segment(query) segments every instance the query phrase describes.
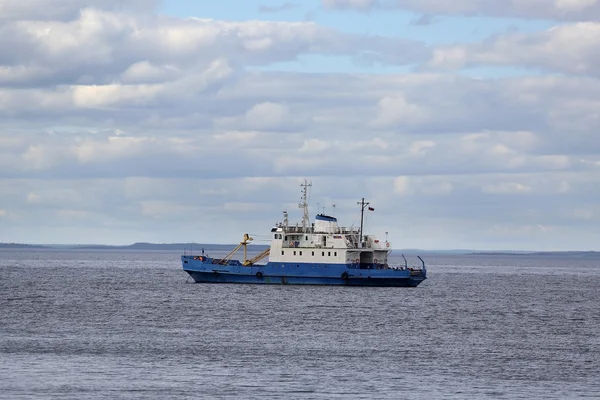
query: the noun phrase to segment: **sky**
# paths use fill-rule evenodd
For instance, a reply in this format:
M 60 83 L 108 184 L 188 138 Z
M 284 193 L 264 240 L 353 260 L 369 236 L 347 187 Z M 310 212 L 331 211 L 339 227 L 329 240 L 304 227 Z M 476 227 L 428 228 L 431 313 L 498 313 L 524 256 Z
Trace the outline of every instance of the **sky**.
M 287 209 L 291 220 L 301 222 L 300 196 L 303 179 L 312 182 L 309 199 L 311 213 L 335 214 L 343 226 L 360 225 L 359 200 L 364 197 L 375 210 L 366 215 L 366 230 L 384 239 L 386 231 L 394 248 L 558 251 L 600 249 L 600 0 L 244 0 L 197 1 L 185 0 L 0 0 L 0 242 L 51 244 L 128 244 L 136 242 L 236 243 L 248 232 L 261 244 Z

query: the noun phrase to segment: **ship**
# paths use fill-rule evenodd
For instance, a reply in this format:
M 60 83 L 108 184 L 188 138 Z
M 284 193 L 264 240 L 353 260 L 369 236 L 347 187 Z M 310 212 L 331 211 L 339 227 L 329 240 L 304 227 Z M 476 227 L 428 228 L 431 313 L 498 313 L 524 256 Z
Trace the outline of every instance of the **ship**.
M 302 184 L 302 197 L 299 207 L 303 209 L 302 223 L 290 224 L 287 211 L 283 211 L 283 220 L 270 229 L 270 246 L 255 257 L 248 258 L 248 245 L 253 239 L 250 235 L 244 234 L 243 240 L 224 257 L 209 257 L 202 249 L 202 254 L 184 253 L 181 257 L 183 270 L 197 283 L 279 284 L 288 285 L 333 285 L 356 286 L 416 287 L 428 277 L 425 262 L 419 257 L 420 266 L 409 266 L 405 257 L 403 265 L 393 265 L 387 261 L 392 251 L 392 244 L 387 239 L 387 231 L 385 241 L 381 241 L 374 235 L 363 233 L 364 212 L 375 211 L 364 198 L 359 202 L 361 221 L 360 228 L 339 226 L 336 217 L 320 213 L 315 215 L 314 222 L 310 222 L 309 206 L 307 201 L 309 188 L 313 185 L 306 180 Z M 243 248 L 243 260 L 234 259 L 235 254 Z

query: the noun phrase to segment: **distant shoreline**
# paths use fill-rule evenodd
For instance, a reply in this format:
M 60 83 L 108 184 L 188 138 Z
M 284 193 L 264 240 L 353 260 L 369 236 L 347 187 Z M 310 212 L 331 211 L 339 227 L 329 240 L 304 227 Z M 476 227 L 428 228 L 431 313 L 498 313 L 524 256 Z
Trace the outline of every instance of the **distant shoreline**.
M 600 256 L 600 252 L 596 251 L 554 251 L 532 252 L 512 252 L 509 251 L 505 252 L 473 252 L 465 254 L 466 255 L 498 256 L 570 256 Z

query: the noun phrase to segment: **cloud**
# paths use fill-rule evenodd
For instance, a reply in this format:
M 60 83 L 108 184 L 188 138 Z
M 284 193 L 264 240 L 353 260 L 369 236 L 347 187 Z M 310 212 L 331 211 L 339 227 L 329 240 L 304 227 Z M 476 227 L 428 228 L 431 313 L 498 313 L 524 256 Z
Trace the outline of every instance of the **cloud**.
M 297 210 L 299 184 L 304 176 L 314 182 L 311 206 L 337 203 L 336 215 L 350 224 L 357 219 L 356 200 L 366 196 L 378 211 L 369 215 L 369 230 L 392 233 L 401 247 L 552 246 L 580 246 L 597 243 L 597 235 L 600 158 L 600 81 L 594 68 L 597 56 L 593 45 L 596 23 L 565 24 L 540 33 L 499 35 L 484 42 L 433 47 L 401 38 L 346 33 L 314 22 L 225 21 L 193 18 L 183 19 L 155 14 L 147 3 L 130 3 L 139 8 L 137 13 L 115 9 L 109 2 L 89 9 L 73 2 L 68 10 L 45 16 L 31 8 L 27 18 L 3 17 L 0 28 L 0 241 L 61 242 L 203 241 L 236 242 L 240 232 L 267 231 L 283 209 Z M 366 73 L 307 73 L 274 71 L 279 65 L 315 56 L 327 62 L 343 59 Z M 470 78 L 460 69 L 474 65 L 536 68 L 536 73 L 515 74 L 507 78 Z M 401 73 L 375 73 L 356 60 L 366 60 L 372 63 L 418 67 Z M 530 232 L 538 239 L 512 241 L 506 232 Z M 190 221 L 198 221 L 215 229 L 208 232 Z M 545 236 L 532 227 L 545 226 Z M 553 232 L 565 232 L 565 236 L 549 236 Z
M 410 178 L 405 176 L 401 176 L 394 179 L 394 192 L 400 195 L 407 195 L 411 193 L 410 184 Z
M 493 1 L 465 0 L 448 1 L 438 0 L 429 1 L 415 0 L 321 0 L 324 8 L 336 10 L 344 10 L 371 11 L 380 9 L 385 10 L 395 9 L 400 10 L 407 10 L 424 14 L 437 15 L 456 15 L 477 16 L 531 18 L 573 21 L 595 21 L 600 19 L 600 0 L 497 0 Z
M 492 185 L 487 185 L 482 188 L 483 192 L 493 194 L 511 194 L 528 193 L 532 191 L 532 188 L 519 183 L 511 182 L 506 182 Z
M 128 11 L 149 11 L 155 9 L 158 4 L 158 0 L 49 0 L 29 0 L 25 1 L 2 1 L 0 4 L 0 22 L 3 20 L 40 20 L 44 21 L 53 20 L 67 20 L 75 18 L 83 8 L 92 8 L 113 11 L 123 12 Z
M 12 91 L 13 99 L 6 107 L 19 103 L 22 108 L 4 109 L 5 114 L 22 120 L 19 136 L 3 135 L 0 176 L 23 177 L 36 173 L 57 175 L 111 177 L 142 173 L 148 176 L 173 176 L 220 170 L 239 175 L 235 169 L 221 169 L 222 157 L 232 150 L 243 151 L 237 159 L 260 174 L 276 171 L 283 175 L 297 170 L 292 160 L 305 164 L 307 148 L 327 150 L 328 157 L 305 165 L 305 173 L 380 173 L 392 175 L 401 168 L 410 174 L 491 172 L 595 169 L 600 144 L 593 125 L 582 124 L 597 117 L 597 110 L 587 104 L 598 96 L 598 81 L 564 77 L 517 78 L 490 82 L 464 78 L 449 78 L 445 75 L 421 75 L 344 77 L 344 88 L 356 96 L 339 96 L 337 78 L 325 75 L 280 74 L 265 72 L 236 75 L 221 82 L 216 90 L 198 90 L 192 86 L 178 97 L 176 90 L 161 89 L 156 95 L 151 92 L 89 91 Z M 348 158 L 356 161 L 346 166 Z M 126 85 L 131 90 L 138 85 Z
M 427 118 L 426 111 L 421 107 L 408 101 L 403 94 L 398 94 L 394 96 L 387 96 L 381 99 L 378 103 L 378 114 L 374 122 L 378 126 L 390 126 L 400 124 L 416 124 Z
M 600 77 L 600 70 L 596 67 L 600 61 L 600 49 L 597 44 L 600 37 L 600 23 L 592 22 L 582 22 L 573 24 L 558 26 L 543 32 L 532 34 L 515 33 L 497 36 L 484 42 L 470 45 L 456 45 L 434 49 L 433 59 L 426 65 L 432 69 L 460 69 L 464 67 L 486 65 L 532 68 L 547 71 L 588 76 Z
M 435 18 L 431 15 L 425 14 L 421 15 L 421 16 L 410 21 L 410 25 L 417 26 L 426 26 L 434 24 L 436 22 Z
M 291 118 L 291 114 L 289 109 L 286 105 L 269 102 L 263 102 L 253 106 L 253 107 L 246 112 L 245 117 L 245 124 L 251 128 L 258 129 L 270 129 L 275 128 L 284 129 L 286 124 L 288 124 Z
M 175 80 L 217 60 L 225 58 L 230 65 L 268 65 L 272 63 L 295 60 L 300 54 L 317 54 L 353 57 L 371 62 L 398 64 L 411 64 L 417 61 L 424 61 L 431 55 L 425 45 L 416 41 L 385 37 L 347 34 L 309 22 L 280 22 L 258 21 L 236 22 L 194 18 L 180 19 L 154 15 L 141 17 L 92 8 L 82 8 L 76 18 L 70 20 L 8 21 L 0 25 L 0 84 L 9 86 L 80 85 L 103 85 L 127 83 L 154 83 Z
M 294 9 L 299 8 L 299 4 L 289 2 L 285 2 L 278 6 L 266 6 L 268 5 L 259 6 L 258 11 L 262 13 L 276 13 L 293 10 Z

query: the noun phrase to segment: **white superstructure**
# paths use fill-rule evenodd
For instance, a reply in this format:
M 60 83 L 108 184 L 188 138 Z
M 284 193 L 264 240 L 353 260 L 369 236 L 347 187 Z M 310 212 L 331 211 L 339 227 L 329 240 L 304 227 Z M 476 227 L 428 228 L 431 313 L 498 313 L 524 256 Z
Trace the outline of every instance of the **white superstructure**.
M 310 225 L 307 200 L 307 189 L 312 185 L 305 180 L 303 184 L 303 195 L 300 207 L 304 210 L 302 225 L 289 226 L 288 213 L 285 210 L 283 222 L 277 224 L 271 231 L 272 236 L 269 257 L 269 262 L 291 264 L 309 263 L 314 265 L 327 264 L 348 264 L 352 268 L 382 268 L 387 266 L 387 258 L 392 245 L 389 241 L 381 242 L 373 235 L 361 235 L 361 230 L 357 228 L 339 226 L 336 218 L 322 214 L 316 215 L 315 222 Z M 365 203 L 363 199 L 363 212 Z

